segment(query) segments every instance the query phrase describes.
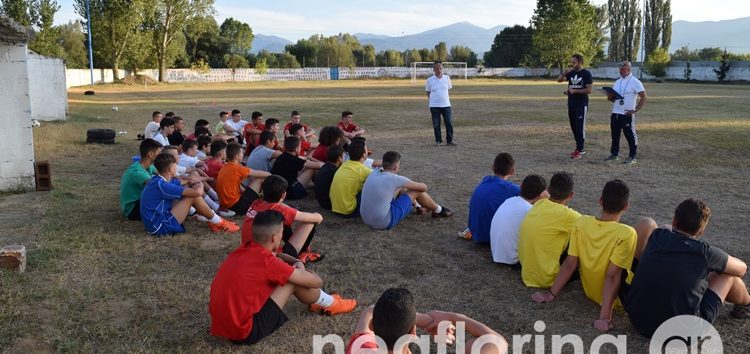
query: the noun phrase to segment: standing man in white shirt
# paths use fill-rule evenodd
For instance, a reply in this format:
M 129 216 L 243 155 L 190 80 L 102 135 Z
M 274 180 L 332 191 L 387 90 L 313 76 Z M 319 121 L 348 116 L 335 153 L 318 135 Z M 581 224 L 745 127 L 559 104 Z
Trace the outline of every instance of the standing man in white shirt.
M 457 146 L 453 140 L 452 111 L 449 96 L 449 91 L 452 87 L 451 81 L 448 75 L 443 75 L 443 67 L 441 61 L 436 61 L 433 66 L 434 75 L 427 79 L 425 89 L 428 97 L 430 113 L 431 113 L 435 137 L 436 146 L 442 145 L 441 126 L 440 118 L 441 114 L 446 127 L 446 146 Z
M 615 99 L 613 95 L 609 95 L 607 99 L 614 103 L 611 116 L 611 126 L 612 142 L 610 156 L 605 161 L 612 161 L 619 160 L 620 131 L 624 134 L 629 146 L 629 157 L 623 162 L 626 164 L 632 164 L 636 163 L 636 153 L 638 142 L 638 138 L 635 130 L 636 118 L 636 112 L 640 111 L 647 101 L 647 97 L 645 89 L 640 80 L 634 77 L 631 72 L 632 67 L 630 61 L 625 61 L 619 64 L 620 77 L 614 84 L 613 89 L 623 97 L 623 99 Z M 640 98 L 636 101 L 636 96 Z

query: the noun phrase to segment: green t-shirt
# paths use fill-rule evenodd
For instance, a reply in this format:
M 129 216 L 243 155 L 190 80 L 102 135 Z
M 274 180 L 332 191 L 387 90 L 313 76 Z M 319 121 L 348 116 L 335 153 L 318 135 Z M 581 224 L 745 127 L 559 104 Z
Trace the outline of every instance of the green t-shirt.
M 132 212 L 136 202 L 140 202 L 141 194 L 146 184 L 154 175 L 158 172 L 152 164 L 147 170 L 143 168 L 139 161 L 135 162 L 127 168 L 121 180 L 120 191 L 120 206 L 124 215 L 127 216 Z
M 225 130 L 224 127 L 225 123 L 220 121 L 215 125 L 214 130 L 214 134 L 225 134 Z

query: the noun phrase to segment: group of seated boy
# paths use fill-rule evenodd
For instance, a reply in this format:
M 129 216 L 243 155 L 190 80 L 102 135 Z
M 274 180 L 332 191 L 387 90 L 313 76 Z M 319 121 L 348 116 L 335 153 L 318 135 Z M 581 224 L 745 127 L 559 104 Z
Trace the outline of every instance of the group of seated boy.
M 701 240 L 712 212 L 702 200 L 686 199 L 676 207 L 672 223 L 659 228 L 652 218 L 642 218 L 633 227 L 619 222 L 629 206 L 630 190 L 623 180 L 615 179 L 606 183 L 599 199 L 601 210 L 597 216 L 582 215 L 568 206 L 575 195 L 573 177 L 565 172 L 555 173 L 547 184 L 544 178 L 533 174 L 525 177 L 519 187 L 508 180 L 515 172 L 515 162 L 509 153 L 499 153 L 494 160 L 493 175 L 484 177 L 472 194 L 469 204 L 468 228 L 460 236 L 490 247 L 493 261 L 520 270 L 521 278 L 526 287 L 544 289 L 533 294 L 532 300 L 539 303 L 552 302 L 559 297 L 566 284 L 579 278 L 585 295 L 601 307 L 600 314 L 593 322 L 593 327 L 606 332 L 613 328 L 612 314 L 614 308 L 624 308 L 633 326 L 649 338 L 663 322 L 677 315 L 695 315 L 713 324 L 724 302 L 734 303 L 730 316 L 745 319 L 750 317 L 750 295 L 742 279 L 747 269 L 746 263 Z

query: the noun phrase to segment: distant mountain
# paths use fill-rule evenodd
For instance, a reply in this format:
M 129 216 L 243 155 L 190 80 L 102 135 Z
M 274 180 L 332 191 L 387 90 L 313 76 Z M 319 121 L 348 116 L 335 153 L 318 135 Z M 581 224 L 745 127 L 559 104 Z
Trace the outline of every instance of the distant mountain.
M 673 22 L 672 29 L 672 40 L 670 48 L 670 53 L 683 46 L 688 46 L 691 50 L 709 47 L 715 47 L 726 48 L 728 51 L 736 53 L 750 53 L 750 17 L 745 17 L 731 20 L 699 22 L 677 21 Z
M 448 48 L 455 45 L 460 45 L 469 47 L 481 57 L 485 51 L 488 51 L 495 37 L 505 26 L 497 26 L 490 29 L 486 29 L 472 24 L 468 22 L 461 22 L 442 27 L 433 29 L 423 32 L 417 34 L 395 37 L 372 34 L 360 33 L 354 34 L 363 45 L 370 44 L 374 46 L 377 51 L 391 49 L 395 49 L 401 51 L 408 49 L 432 48 L 437 44 L 442 41 L 446 42 Z
M 267 50 L 274 53 L 279 53 L 283 52 L 287 44 L 292 44 L 292 42 L 284 38 L 279 37 L 271 35 L 256 34 L 252 44 L 251 52 L 256 54 L 263 50 Z

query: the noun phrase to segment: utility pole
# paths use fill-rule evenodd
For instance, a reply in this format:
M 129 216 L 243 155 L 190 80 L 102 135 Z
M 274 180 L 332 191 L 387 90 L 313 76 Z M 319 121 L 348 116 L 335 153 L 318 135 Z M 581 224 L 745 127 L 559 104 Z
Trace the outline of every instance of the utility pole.
M 91 86 L 94 86 L 93 65 L 93 52 L 91 28 L 90 4 L 90 0 L 86 0 L 87 23 L 88 47 L 89 60 L 90 74 L 90 81 Z

